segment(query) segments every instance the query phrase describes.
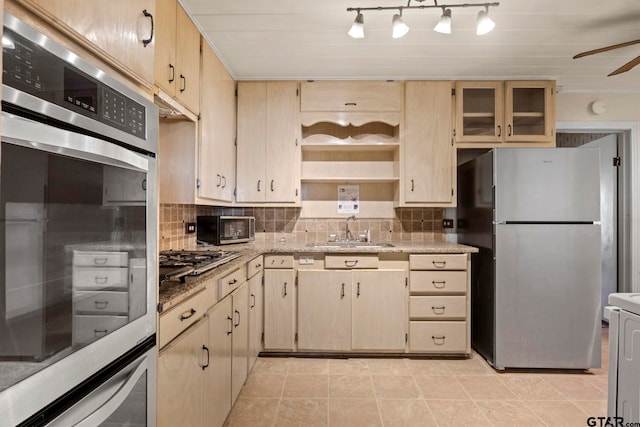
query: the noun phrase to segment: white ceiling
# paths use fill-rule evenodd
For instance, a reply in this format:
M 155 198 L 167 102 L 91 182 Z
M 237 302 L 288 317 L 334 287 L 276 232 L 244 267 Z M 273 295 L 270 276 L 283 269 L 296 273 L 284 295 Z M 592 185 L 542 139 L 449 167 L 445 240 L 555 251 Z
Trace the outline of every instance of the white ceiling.
M 446 35 L 432 31 L 441 13 L 441 9 L 405 10 L 402 17 L 411 30 L 403 39 L 391 38 L 391 18 L 395 11 L 364 11 L 365 39 L 352 39 L 347 34 L 356 14 L 345 10 L 349 7 L 406 6 L 408 0 L 322 0 L 318 1 L 300 0 L 180 0 L 209 42 L 219 54 L 236 79 L 468 79 L 556 79 L 560 91 L 640 92 L 640 67 L 612 78 L 606 75 L 640 54 L 640 44 L 597 55 L 574 60 L 575 53 L 640 38 L 640 0 L 499 0 L 501 4 L 488 10 L 497 27 L 486 36 L 475 35 L 476 16 L 480 8 L 452 8 L 452 34 Z M 471 0 L 445 2 L 441 0 L 437 4 L 476 3 Z M 426 0 L 423 4 L 434 4 L 432 0 Z

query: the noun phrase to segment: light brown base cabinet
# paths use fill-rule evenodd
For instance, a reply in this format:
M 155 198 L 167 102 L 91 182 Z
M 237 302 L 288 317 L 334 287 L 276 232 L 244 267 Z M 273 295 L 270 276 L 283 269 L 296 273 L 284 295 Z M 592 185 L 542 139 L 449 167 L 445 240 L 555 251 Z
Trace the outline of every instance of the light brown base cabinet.
M 409 318 L 409 352 L 458 353 L 470 354 L 470 254 L 416 254 L 409 257 L 410 277 Z
M 374 270 L 298 270 L 298 317 L 297 330 L 299 351 L 390 351 L 403 352 L 405 348 L 407 324 L 406 303 L 406 284 L 407 274 L 406 270 Z
M 231 293 L 216 303 L 203 314 L 201 310 L 205 300 L 211 305 L 215 300 L 213 292 L 201 292 L 163 315 L 189 322 L 191 316 L 200 316 L 199 320 L 189 326 L 167 345 L 161 348 L 158 364 L 158 425 L 170 427 L 177 426 L 192 426 L 221 427 L 240 392 L 248 374 L 249 312 L 249 284 L 245 281 Z M 163 324 L 161 316 L 161 329 Z
M 264 297 L 263 286 L 264 282 L 263 257 L 261 254 L 247 264 L 247 274 L 249 286 L 249 338 L 248 371 L 250 372 L 255 364 L 258 354 L 262 351 L 264 314 Z
M 295 303 L 296 299 L 295 290 L 295 272 L 293 268 L 293 255 L 265 255 L 264 288 L 264 350 L 294 351 L 295 347 Z

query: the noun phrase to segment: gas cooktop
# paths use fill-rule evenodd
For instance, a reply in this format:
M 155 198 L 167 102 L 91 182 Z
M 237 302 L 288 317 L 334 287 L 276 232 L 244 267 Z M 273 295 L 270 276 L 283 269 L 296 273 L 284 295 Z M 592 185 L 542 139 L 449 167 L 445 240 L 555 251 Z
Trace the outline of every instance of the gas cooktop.
M 166 281 L 174 281 L 179 280 L 184 281 L 184 276 L 191 275 L 198 275 L 224 264 L 240 256 L 241 252 L 235 251 L 211 250 L 187 250 L 175 251 L 172 250 L 159 252 L 159 283 L 161 284 Z

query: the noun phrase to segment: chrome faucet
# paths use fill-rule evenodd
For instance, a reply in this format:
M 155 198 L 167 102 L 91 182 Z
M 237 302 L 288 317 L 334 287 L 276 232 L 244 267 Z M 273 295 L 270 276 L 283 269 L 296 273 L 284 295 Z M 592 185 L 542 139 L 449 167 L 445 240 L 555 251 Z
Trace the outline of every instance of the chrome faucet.
M 350 240 L 349 237 L 351 234 L 349 227 L 349 220 L 355 220 L 356 218 L 354 214 L 346 219 L 345 228 L 345 241 L 349 241 Z

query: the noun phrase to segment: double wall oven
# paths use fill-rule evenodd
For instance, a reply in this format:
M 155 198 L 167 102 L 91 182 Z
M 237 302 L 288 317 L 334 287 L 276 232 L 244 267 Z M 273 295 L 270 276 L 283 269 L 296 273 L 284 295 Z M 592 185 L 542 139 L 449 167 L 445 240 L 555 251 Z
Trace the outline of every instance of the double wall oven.
M 8 13 L 4 13 L 2 110 L 0 164 L 0 426 L 33 425 L 139 426 L 155 424 L 155 406 L 157 235 L 157 174 L 156 165 L 158 112 L 153 103 Z

